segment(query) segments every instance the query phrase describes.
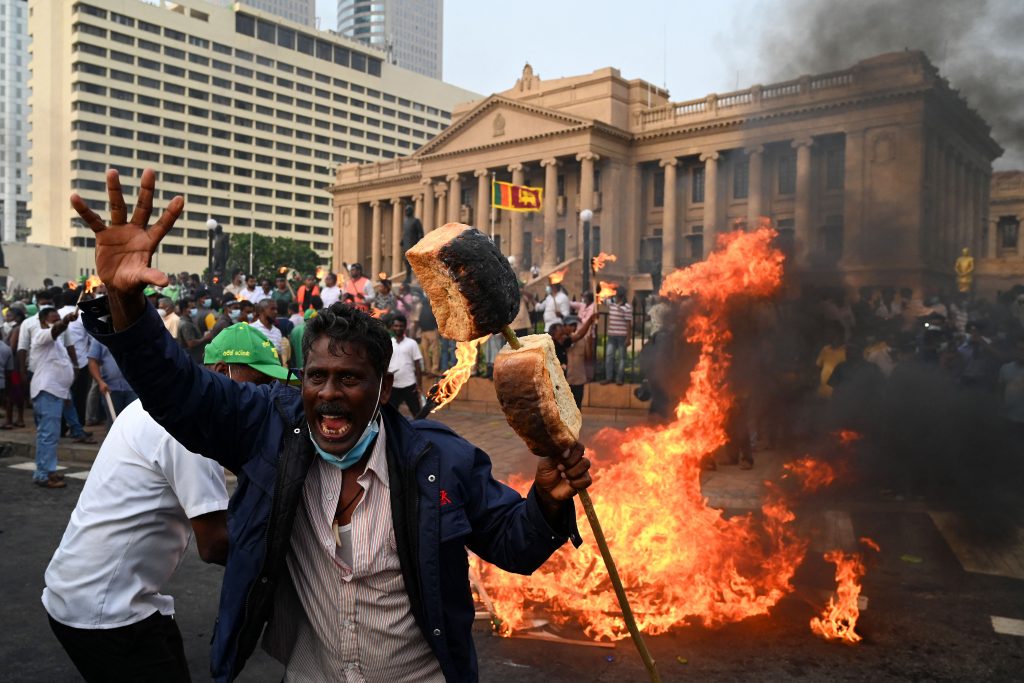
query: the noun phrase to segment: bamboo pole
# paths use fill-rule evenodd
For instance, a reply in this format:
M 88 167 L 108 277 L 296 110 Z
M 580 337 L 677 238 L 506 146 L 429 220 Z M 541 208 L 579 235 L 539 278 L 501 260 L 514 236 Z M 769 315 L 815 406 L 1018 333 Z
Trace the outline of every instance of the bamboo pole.
M 578 490 L 578 496 L 582 504 L 610 578 L 628 630 L 648 672 L 651 683 L 660 683 L 661 679 L 656 668 L 656 664 L 637 625 L 622 582 L 588 490 Z M 502 329 L 502 334 L 512 349 L 520 349 L 522 345 L 515 333 L 508 325 Z

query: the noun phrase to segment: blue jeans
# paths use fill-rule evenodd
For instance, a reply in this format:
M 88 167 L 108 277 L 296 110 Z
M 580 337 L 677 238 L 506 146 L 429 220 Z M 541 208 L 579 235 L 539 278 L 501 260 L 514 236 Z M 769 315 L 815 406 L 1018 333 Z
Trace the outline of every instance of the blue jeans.
M 73 401 L 69 400 L 64 403 L 62 410 L 62 417 L 68 428 L 68 435 L 74 438 L 79 438 L 85 436 L 85 431 L 79 419 L 78 413 Z
M 605 376 L 608 381 L 613 380 L 620 384 L 624 382 L 624 378 L 626 347 L 626 336 L 611 336 L 610 334 L 607 338 L 605 352 Z
M 42 390 L 32 399 L 33 411 L 37 427 L 36 446 L 36 469 L 33 475 L 34 481 L 46 481 L 51 473 L 56 472 L 58 459 L 57 450 L 61 429 L 61 419 L 66 401 Z
M 455 341 L 441 337 L 440 344 L 440 371 L 443 372 L 455 365 L 456 361 L 455 353 L 456 345 Z

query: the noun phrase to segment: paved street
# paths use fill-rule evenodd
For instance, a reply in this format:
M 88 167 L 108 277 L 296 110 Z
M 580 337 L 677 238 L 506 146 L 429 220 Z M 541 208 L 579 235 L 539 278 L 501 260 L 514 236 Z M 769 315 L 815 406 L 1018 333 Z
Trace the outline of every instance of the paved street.
M 1019 680 L 1024 667 L 1024 536 L 1001 548 L 976 547 L 958 531 L 955 515 L 914 502 L 846 489 L 798 509 L 798 519 L 812 541 L 808 559 L 794 578 L 795 592 L 780 602 L 770 614 L 715 630 L 688 628 L 649 640 L 664 680 L 991 681 Z M 75 681 L 74 669 L 50 633 L 39 600 L 43 573 L 87 475 L 91 450 L 84 446 L 62 452 L 70 479 L 67 490 L 45 491 L 30 484 L 31 431 L 22 430 L 0 436 L 10 444 L 0 462 L 0 566 L 6 591 L 2 605 L 10 626 L 0 644 L 0 670 L 4 681 Z M 482 681 L 646 681 L 639 658 L 628 640 L 612 649 L 492 637 L 484 619 L 476 622 Z M 811 634 L 808 625 L 834 584 L 832 566 L 820 559 L 822 550 L 837 546 L 851 546 L 861 535 L 873 538 L 883 549 L 863 582 L 868 604 L 857 627 L 866 640 L 854 647 L 828 643 Z M 205 565 L 190 550 L 169 591 L 174 597 L 194 680 L 206 680 L 208 646 L 222 569 Z M 497 476 L 530 471 L 533 459 L 499 416 L 445 412 L 438 416 L 491 453 Z M 712 504 L 743 513 L 756 506 L 763 480 L 775 478 L 785 457 L 778 453 L 758 453 L 755 469 L 745 472 L 729 466 L 704 476 L 704 491 Z M 240 680 L 280 681 L 281 667 L 258 652 Z M 627 427 L 590 419 L 584 432 L 587 439 L 602 426 Z

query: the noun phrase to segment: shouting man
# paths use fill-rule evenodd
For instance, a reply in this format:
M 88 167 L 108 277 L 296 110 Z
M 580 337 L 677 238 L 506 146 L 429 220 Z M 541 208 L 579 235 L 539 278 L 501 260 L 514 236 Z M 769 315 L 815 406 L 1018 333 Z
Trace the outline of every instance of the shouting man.
M 184 208 L 183 198 L 175 196 L 157 222 L 148 229 L 155 186 L 154 173 L 147 169 L 142 175 L 138 203 L 130 221 L 116 170 L 106 174 L 112 215 L 109 226 L 75 194 L 72 204 L 95 233 L 97 274 L 108 286 L 108 297 L 96 301 L 85 317 L 87 329 L 110 348 L 149 414 L 188 449 L 217 460 L 239 476 L 229 520 L 230 546 L 210 664 L 216 681 L 229 681 L 239 674 L 270 618 L 265 647 L 286 665 L 287 680 L 477 681 L 477 661 L 471 633 L 474 616 L 465 547 L 508 571 L 531 573 L 568 539 L 580 544 L 571 497 L 590 484 L 589 463 L 578 443 L 557 460 L 540 458 L 533 486 L 526 499 L 492 478 L 489 457 L 442 424 L 428 421 L 409 423 L 388 405 L 394 379 L 388 370 L 393 344 L 382 322 L 339 303 L 308 321 L 303 340 L 304 364 L 301 386 L 239 384 L 190 362 L 169 336 L 141 293 L 146 284 L 166 284 L 166 275 L 150 267 L 151 256 Z

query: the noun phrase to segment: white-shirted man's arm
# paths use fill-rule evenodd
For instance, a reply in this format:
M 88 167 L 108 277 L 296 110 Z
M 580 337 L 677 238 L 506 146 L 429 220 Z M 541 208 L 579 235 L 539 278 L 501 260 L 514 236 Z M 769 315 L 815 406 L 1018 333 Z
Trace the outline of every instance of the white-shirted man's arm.
M 208 513 L 227 509 L 228 497 L 223 468 L 219 463 L 189 451 L 166 432 L 142 409 L 140 404 L 138 408 L 148 422 L 163 435 L 154 451 L 154 456 L 166 479 L 174 492 L 186 514 L 191 519 Z

